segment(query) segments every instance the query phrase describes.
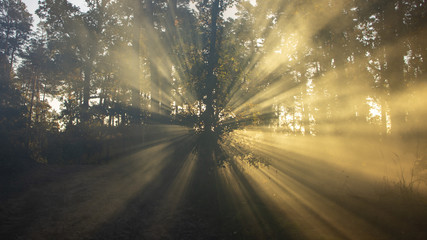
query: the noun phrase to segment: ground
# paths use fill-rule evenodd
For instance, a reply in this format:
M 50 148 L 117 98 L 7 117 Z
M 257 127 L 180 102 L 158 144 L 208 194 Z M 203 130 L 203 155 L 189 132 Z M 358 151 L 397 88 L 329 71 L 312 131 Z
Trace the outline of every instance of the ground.
M 24 173 L 2 178 L 2 192 L 0 210 L 0 239 L 215 239 L 426 239 L 425 222 L 423 205 L 409 207 L 400 205 L 398 200 L 361 196 L 348 191 L 346 179 L 332 186 L 325 180 L 316 179 L 316 172 L 300 172 L 304 169 L 293 162 L 297 156 L 293 156 L 286 164 L 280 164 L 272 157 L 271 166 L 264 168 L 254 168 L 234 162 L 219 166 L 209 152 L 198 147 L 198 138 L 192 135 L 172 137 L 142 144 L 140 148 L 103 164 L 93 165 L 43 165 L 32 168 Z M 406 209 L 418 208 L 419 215 L 409 214 Z M 405 201 L 409 204 L 414 201 Z

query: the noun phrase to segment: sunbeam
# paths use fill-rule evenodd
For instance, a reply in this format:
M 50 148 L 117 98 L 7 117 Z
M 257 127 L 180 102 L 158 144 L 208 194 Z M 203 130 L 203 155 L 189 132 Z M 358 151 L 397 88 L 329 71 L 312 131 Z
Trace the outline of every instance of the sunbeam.
M 0 165 L 0 239 L 427 239 L 427 128 L 424 120 L 427 116 L 427 63 L 426 22 L 427 4 L 425 0 L 157 0 L 40 0 L 37 6 L 29 0 L 1 0 L 0 5 Z

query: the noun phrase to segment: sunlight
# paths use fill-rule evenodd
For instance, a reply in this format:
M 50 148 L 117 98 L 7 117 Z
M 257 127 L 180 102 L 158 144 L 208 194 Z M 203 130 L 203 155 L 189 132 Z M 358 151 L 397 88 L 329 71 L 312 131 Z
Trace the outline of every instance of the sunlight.
M 386 176 L 398 178 L 402 168 L 405 170 L 404 174 L 410 174 L 410 166 L 402 166 L 403 162 L 396 163 L 392 158 L 393 154 L 389 153 L 391 145 L 364 139 L 324 137 L 308 139 L 301 137 L 286 137 L 282 135 L 273 133 L 269 130 L 253 129 L 254 130 L 235 131 L 230 137 L 235 144 L 227 144 L 222 146 L 230 157 L 249 152 L 255 154 L 255 158 L 268 158 L 268 165 L 254 165 L 238 159 L 231 162 L 241 171 L 245 173 L 252 186 L 265 201 L 274 204 L 274 212 L 278 209 L 287 215 L 294 216 L 290 219 L 303 230 L 307 239 L 315 239 L 319 236 L 352 239 L 367 238 L 386 239 L 388 235 L 380 229 L 374 227 L 365 219 L 367 215 L 351 212 L 352 207 L 337 199 L 354 198 L 354 204 L 363 206 L 365 208 L 373 208 L 368 204 L 357 200 L 359 197 L 369 199 L 375 196 L 369 186 L 377 184 Z M 405 221 L 387 216 L 388 220 L 398 225 L 405 225 Z M 400 146 L 400 142 L 394 146 Z M 352 218 L 351 222 L 346 221 Z
M 422 0 L 303 0 L 240 1 L 226 0 L 85 0 L 40 0 L 37 6 L 30 0 L 8 0 L 0 6 L 0 59 L 0 134 L 0 164 L 5 173 L 0 182 L 9 191 L 1 202 L 0 217 L 7 225 L 0 227 L 0 235 L 22 239 L 294 239 L 424 239 L 427 234 L 421 225 L 426 222 L 427 172 L 427 94 L 426 1 Z M 31 21 L 36 11 L 37 31 Z

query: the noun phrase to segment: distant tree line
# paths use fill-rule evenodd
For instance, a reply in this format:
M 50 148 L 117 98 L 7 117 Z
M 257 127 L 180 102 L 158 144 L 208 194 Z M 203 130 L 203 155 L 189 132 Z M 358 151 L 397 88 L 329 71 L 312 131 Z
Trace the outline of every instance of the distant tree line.
M 188 126 L 200 132 L 213 132 L 218 136 L 225 132 L 250 126 L 265 126 L 275 131 L 293 135 L 345 134 L 352 131 L 379 136 L 412 135 L 425 131 L 423 120 L 425 113 L 419 103 L 425 90 L 427 45 L 426 4 L 424 0 L 375 0 L 307 1 L 275 0 L 271 1 L 193 0 L 86 0 L 87 8 L 83 11 L 65 0 L 41 0 L 36 13 L 41 20 L 37 28 L 32 30 L 32 17 L 21 0 L 0 0 L 0 50 L 1 104 L 0 108 L 1 158 L 6 165 L 25 160 L 44 162 L 76 161 L 100 151 L 95 145 L 103 149 L 114 145 L 110 139 L 124 138 L 142 133 L 146 126 L 156 124 L 178 124 Z M 228 8 L 236 9 L 233 17 L 226 16 Z

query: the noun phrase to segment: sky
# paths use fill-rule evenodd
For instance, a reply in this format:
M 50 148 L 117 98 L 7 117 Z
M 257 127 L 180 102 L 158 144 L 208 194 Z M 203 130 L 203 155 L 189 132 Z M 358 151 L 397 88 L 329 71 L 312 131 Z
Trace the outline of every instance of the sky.
M 40 0 L 22 0 L 27 6 L 27 8 L 31 14 L 33 14 L 34 21 L 34 25 L 36 25 L 39 21 L 38 17 L 35 14 L 35 12 L 38 7 L 38 1 Z M 68 1 L 77 6 L 81 8 L 79 9 L 84 9 L 86 8 L 86 4 L 85 0 L 68 0 Z M 232 17 L 233 16 L 234 16 L 236 9 L 234 8 L 231 9 L 230 8 L 226 14 L 226 16 Z M 256 0 L 248 0 L 254 5 L 256 4 Z
M 39 21 L 39 20 L 35 12 L 38 7 L 38 1 L 40 0 L 22 0 L 26 5 L 28 10 L 33 16 L 34 21 L 34 25 L 36 25 Z M 67 0 L 71 3 L 83 9 L 86 7 L 86 3 L 85 0 Z
M 38 1 L 40 0 L 22 0 L 27 6 L 28 9 L 30 13 L 34 14 L 35 11 L 38 7 Z M 87 5 L 86 4 L 85 0 L 67 0 L 71 3 L 79 7 L 83 8 Z

